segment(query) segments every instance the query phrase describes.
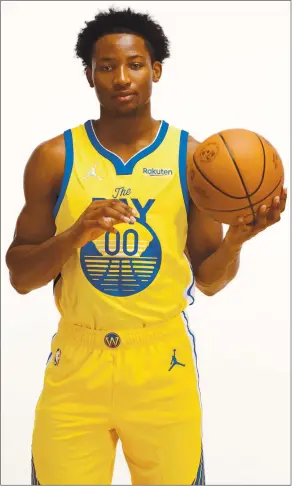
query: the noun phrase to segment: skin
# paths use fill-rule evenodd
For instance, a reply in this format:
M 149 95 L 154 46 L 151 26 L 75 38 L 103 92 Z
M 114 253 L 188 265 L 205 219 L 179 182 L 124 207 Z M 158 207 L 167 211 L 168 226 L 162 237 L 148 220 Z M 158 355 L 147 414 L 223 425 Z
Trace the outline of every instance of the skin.
M 115 226 L 122 222 L 135 222 L 135 211 L 118 200 L 94 201 L 73 225 L 60 235 L 55 236 L 56 227 L 53 215 L 53 211 L 61 186 L 64 171 L 65 149 L 63 134 L 43 143 L 36 148 L 27 162 L 24 177 L 25 205 L 18 218 L 14 238 L 7 252 L 6 259 L 13 287 L 21 294 L 25 294 L 48 283 L 58 275 L 63 265 L 76 249 L 97 238 L 106 231 L 117 232 Z M 104 146 L 120 156 L 125 162 L 136 153 L 154 141 L 160 122 L 151 117 L 151 96 L 153 83 L 157 83 L 162 75 L 162 65 L 157 61 L 152 64 L 149 53 L 142 38 L 129 34 L 111 34 L 103 37 L 96 42 L 93 50 L 92 65 L 85 70 L 89 86 L 95 90 L 100 106 L 100 119 L 94 122 L 94 129 L 98 138 Z M 226 286 L 235 276 L 239 267 L 239 255 L 242 246 L 245 242 L 280 220 L 280 215 L 285 209 L 287 193 L 284 189 L 280 201 L 274 200 L 268 213 L 264 206 L 260 208 L 256 225 L 248 226 L 239 220 L 238 225 L 230 227 L 224 239 L 222 225 L 214 220 L 191 204 L 188 220 L 188 233 L 186 253 L 191 261 L 197 285 L 206 295 L 213 295 Z M 198 143 L 191 135 L 188 141 L 187 157 L 190 162 Z M 128 100 L 122 101 L 118 98 L 129 92 L 133 93 Z

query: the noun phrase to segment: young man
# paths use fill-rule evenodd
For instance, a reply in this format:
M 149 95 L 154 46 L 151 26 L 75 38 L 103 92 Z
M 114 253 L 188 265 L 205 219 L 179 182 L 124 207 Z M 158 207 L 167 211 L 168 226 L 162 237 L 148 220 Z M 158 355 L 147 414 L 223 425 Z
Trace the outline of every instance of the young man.
M 188 326 L 186 307 L 194 301 L 192 290 L 195 283 L 208 296 L 215 294 L 234 278 L 238 270 L 240 251 L 243 243 L 278 220 L 285 207 L 286 193 L 283 189 L 281 200 L 275 199 L 269 212 L 262 206 L 255 227 L 247 226 L 242 222 L 230 228 L 223 240 L 222 226 L 197 209 L 189 200 L 186 179 L 186 163 L 191 160 L 198 142 L 185 132 L 152 118 L 150 102 L 152 87 L 161 77 L 163 60 L 169 56 L 168 42 L 161 27 L 148 16 L 129 10 L 119 11 L 112 10 L 97 15 L 79 35 L 76 50 L 84 65 L 89 85 L 95 89 L 100 105 L 100 118 L 81 125 L 41 144 L 30 157 L 24 175 L 26 205 L 18 218 L 14 240 L 6 255 L 13 287 L 20 293 L 25 294 L 54 280 L 55 301 L 61 315 L 58 331 L 52 342 L 52 352 L 46 370 L 43 390 L 37 406 L 33 439 L 32 484 L 111 484 L 117 439 L 121 439 L 134 484 L 204 484 L 204 468 L 201 432 L 201 412 L 193 335 Z

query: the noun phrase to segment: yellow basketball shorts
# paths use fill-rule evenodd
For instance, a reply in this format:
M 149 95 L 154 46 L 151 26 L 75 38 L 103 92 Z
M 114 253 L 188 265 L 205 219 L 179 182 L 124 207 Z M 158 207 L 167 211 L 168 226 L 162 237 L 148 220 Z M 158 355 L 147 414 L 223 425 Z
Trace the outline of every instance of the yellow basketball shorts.
M 43 388 L 36 410 L 32 449 L 32 484 L 51 485 L 88 485 L 111 484 L 117 441 L 121 440 L 124 453 L 131 474 L 132 484 L 151 485 L 178 485 L 205 484 L 201 426 L 201 411 L 196 362 L 195 339 L 189 327 L 186 314 L 184 312 L 175 318 L 160 325 L 132 330 L 97 331 L 77 326 L 67 326 L 61 323 L 52 344 L 52 353 L 46 369 Z

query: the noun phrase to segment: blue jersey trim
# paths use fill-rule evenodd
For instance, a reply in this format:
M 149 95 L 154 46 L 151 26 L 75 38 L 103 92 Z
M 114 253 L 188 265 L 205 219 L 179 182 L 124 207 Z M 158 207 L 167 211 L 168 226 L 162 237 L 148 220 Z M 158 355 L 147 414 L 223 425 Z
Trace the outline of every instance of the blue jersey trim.
M 57 283 L 61 277 L 62 276 L 60 272 L 55 279 L 53 283 L 53 289 L 54 289 Z
M 201 395 L 199 383 L 200 378 L 199 377 L 199 373 L 197 361 L 196 344 L 195 336 L 194 335 L 189 326 L 189 324 L 187 316 L 184 310 L 182 313 L 185 319 L 187 330 L 189 334 L 192 338 L 193 344 L 193 348 L 196 364 L 196 369 L 198 376 L 198 386 L 200 394 Z
M 54 219 L 57 215 L 65 195 L 68 185 L 72 170 L 73 164 L 74 155 L 73 146 L 73 139 L 71 130 L 64 131 L 65 151 L 66 155 L 65 160 L 64 172 L 61 187 L 60 193 L 53 211 Z
M 192 282 L 189 288 L 188 289 L 187 294 L 188 296 L 191 300 L 190 305 L 189 303 L 190 306 L 194 304 L 195 300 L 195 299 L 191 294 L 191 292 L 194 286 L 195 280 L 194 274 L 193 271 L 191 264 L 190 267 L 192 273 L 193 279 L 192 277 Z
M 47 366 L 51 358 L 53 353 L 51 351 L 50 353 L 47 360 L 46 364 Z M 54 339 L 57 334 L 58 333 L 55 333 L 52 338 L 51 342 L 53 342 Z
M 97 152 L 107 159 L 112 162 L 115 167 L 117 175 L 131 175 L 135 166 L 140 160 L 149 155 L 153 152 L 160 146 L 164 139 L 166 135 L 168 130 L 169 124 L 164 121 L 162 121 L 159 131 L 155 140 L 149 146 L 142 150 L 131 158 L 125 164 L 115 153 L 111 152 L 101 145 L 96 136 L 93 129 L 92 124 L 90 119 L 85 124 L 85 128 L 89 139 L 94 148 L 98 151 Z
M 186 210 L 188 214 L 189 206 L 189 197 L 187 183 L 187 150 L 188 136 L 188 132 L 184 131 L 181 131 L 180 139 L 179 158 L 179 171 L 182 191 L 184 199 Z
M 201 454 L 200 461 L 196 477 L 192 484 L 193 485 L 205 485 L 205 470 L 204 465 L 203 448 L 201 444 Z

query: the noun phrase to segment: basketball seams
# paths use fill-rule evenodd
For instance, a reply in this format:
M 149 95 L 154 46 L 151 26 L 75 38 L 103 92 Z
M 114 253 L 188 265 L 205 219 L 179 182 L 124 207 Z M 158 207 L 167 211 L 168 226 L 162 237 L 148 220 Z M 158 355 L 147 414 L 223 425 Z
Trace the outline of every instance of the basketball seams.
M 246 199 L 248 200 L 250 209 L 251 209 L 254 221 L 256 220 L 256 216 L 250 196 L 243 178 L 238 166 L 235 160 L 227 143 L 221 133 L 219 132 L 218 134 L 219 136 L 222 140 L 229 154 L 237 172 L 239 176 L 243 186 L 244 190 L 246 194 Z
M 256 190 L 252 193 L 249 195 L 252 196 L 256 194 L 256 193 L 260 188 L 264 180 L 266 168 L 266 153 L 263 142 L 262 141 L 261 137 L 257 134 L 255 133 L 256 136 L 260 142 L 262 147 L 263 153 L 263 168 L 262 177 L 260 182 Z
M 213 188 L 217 190 L 224 195 L 233 199 L 239 200 L 244 199 L 248 196 L 238 196 L 232 195 L 224 191 L 209 179 L 208 177 L 202 170 L 197 163 L 195 159 L 195 157 L 193 157 L 193 161 L 196 168 L 200 174 Z M 261 144 L 263 151 L 264 160 L 263 165 L 263 170 L 261 180 L 258 186 L 252 193 L 247 193 L 250 197 L 254 196 L 256 193 L 260 188 L 263 182 L 265 174 L 266 166 L 266 155 L 265 151 L 264 146 L 260 137 L 255 133 L 256 136 L 259 140 Z M 222 138 L 221 134 L 216 134 Z M 228 150 L 228 148 L 226 145 L 226 149 Z M 230 151 L 228 151 L 228 152 L 230 156 Z
M 213 188 L 217 190 L 224 195 L 230 198 L 238 200 L 245 199 L 246 199 L 246 196 L 235 196 L 227 193 L 220 188 L 210 180 L 200 168 L 196 161 L 194 155 L 193 157 L 193 161 L 196 167 L 196 168 L 200 174 Z
M 205 210 L 217 212 L 236 212 L 242 210 L 247 209 L 251 206 L 249 205 L 247 206 L 234 209 L 227 209 L 229 210 L 223 209 L 217 209 L 206 207 L 204 207 Z M 269 194 L 261 199 L 253 203 L 252 202 L 253 206 L 255 206 L 266 200 L 267 198 L 271 196 L 283 181 L 282 180 L 282 176 L 277 184 Z
M 227 224 L 236 224 L 235 218 L 240 216 L 254 224 L 257 218 L 258 210 L 261 204 L 265 204 L 269 210 L 270 204 L 268 199 L 278 195 L 284 179 L 282 161 L 275 148 L 263 137 L 255 132 L 249 131 L 247 135 L 243 135 L 242 144 L 237 145 L 236 136 L 240 136 L 242 130 L 223 130 L 206 139 L 202 148 L 194 153 L 193 162 L 198 172 L 196 184 L 192 181 L 194 185 L 194 192 L 193 196 L 197 198 L 197 205 L 199 209 L 205 210 L 218 220 Z M 221 145 L 222 153 L 218 160 L 218 174 L 216 160 Z M 245 196 L 233 196 L 229 191 L 234 191 Z M 195 195 L 197 186 L 205 189 Z M 209 171 L 207 162 L 215 162 Z M 229 138 L 229 132 L 234 133 L 236 138 Z M 235 199 L 233 204 L 224 198 Z M 268 145 L 272 147 L 272 160 L 270 152 Z M 240 200 L 243 200 L 244 207 L 234 207 L 241 206 Z M 236 169 L 237 175 L 232 169 L 232 165 Z M 226 176 L 224 181 L 224 170 L 226 170 Z M 225 191 L 220 188 L 221 184 Z M 275 150 L 277 157 L 273 154 Z M 215 208 L 205 206 L 215 206 Z M 223 208 L 219 209 L 222 204 Z

